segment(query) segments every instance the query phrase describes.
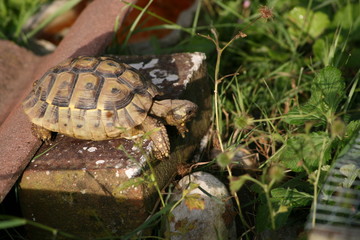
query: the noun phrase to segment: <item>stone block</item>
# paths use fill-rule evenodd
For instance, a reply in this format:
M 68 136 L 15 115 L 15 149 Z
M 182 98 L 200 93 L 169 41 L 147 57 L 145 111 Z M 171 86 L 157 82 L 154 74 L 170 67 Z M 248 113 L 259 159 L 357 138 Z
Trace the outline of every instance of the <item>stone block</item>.
M 20 201 L 24 217 L 39 222 L 85 239 L 100 237 L 119 236 L 133 230 L 145 220 L 152 209 L 157 198 L 157 192 L 153 184 L 148 179 L 152 172 L 160 189 L 166 185 L 176 173 L 178 165 L 188 160 L 196 149 L 210 125 L 211 111 L 211 97 L 207 77 L 205 61 L 205 55 L 201 53 L 180 53 L 171 55 L 153 56 L 117 56 L 122 61 L 128 63 L 140 71 L 154 82 L 164 94 L 161 98 L 177 98 L 190 100 L 200 105 L 197 117 L 187 124 L 189 131 L 185 138 L 181 138 L 174 127 L 167 127 L 171 145 L 171 153 L 169 159 L 161 161 L 151 159 L 148 154 L 151 148 L 152 143 L 145 139 L 140 145 L 132 141 L 124 139 L 118 139 L 102 141 L 87 141 L 70 138 L 59 134 L 50 146 L 45 144 L 40 148 L 36 157 L 25 170 L 20 183 Z M 29 229 L 30 239 L 43 239 L 52 238 L 51 233 L 34 229 Z

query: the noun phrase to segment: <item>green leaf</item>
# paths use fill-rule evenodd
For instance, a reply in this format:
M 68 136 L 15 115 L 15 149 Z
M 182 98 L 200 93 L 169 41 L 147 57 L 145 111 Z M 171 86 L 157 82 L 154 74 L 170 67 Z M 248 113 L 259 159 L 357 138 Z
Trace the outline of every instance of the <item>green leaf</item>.
M 328 51 L 327 48 L 327 46 L 325 40 L 321 38 L 320 38 L 316 40 L 312 46 L 312 50 L 314 54 L 316 59 L 320 61 L 322 61 L 325 57 L 327 53 L 326 51 Z
M 292 208 L 288 206 L 280 205 L 275 213 L 275 222 L 276 228 L 279 228 L 287 224 L 288 223 L 288 219 L 290 215 Z
M 360 22 L 359 23 L 360 9 L 360 4 L 348 4 L 338 10 L 337 9 L 333 22 L 333 26 L 336 27 L 340 26 L 345 29 L 350 29 L 351 27 L 355 29 L 359 26 Z M 355 26 L 353 25 L 356 24 Z
M 360 131 L 360 120 L 354 120 L 356 121 L 351 121 L 345 128 L 345 138 L 342 140 L 341 145 L 343 146 L 339 155 L 337 156 L 341 156 L 347 153 L 357 137 L 359 135 Z
M 308 103 L 300 107 L 296 108 L 295 108 L 290 111 L 285 115 L 284 116 L 283 120 L 289 124 L 300 125 L 304 124 L 309 121 L 313 121 L 315 124 L 315 126 L 324 125 L 326 124 L 326 118 L 320 108 L 320 107 L 310 104 L 312 103 Z
M 290 169 L 295 172 L 299 172 L 305 169 L 301 166 L 304 164 L 311 171 L 317 169 L 319 163 L 321 158 L 323 157 L 323 161 L 322 164 L 325 164 L 330 158 L 330 140 L 327 134 L 322 132 L 316 132 L 308 134 L 300 134 L 288 139 L 284 147 L 281 151 L 280 156 L 280 162 L 286 167 Z M 322 151 L 324 155 L 322 156 Z
M 263 203 L 258 206 L 255 217 L 255 228 L 258 233 L 270 228 L 270 217 L 268 206 L 266 203 Z
M 320 101 L 320 102 L 324 101 L 327 106 L 334 112 L 337 110 L 338 105 L 345 95 L 345 83 L 341 75 L 341 71 L 334 67 L 328 66 L 319 72 L 314 79 L 312 86 L 312 95 L 310 101 L 315 103 Z M 321 104 L 317 105 L 321 107 L 323 111 L 327 111 Z
M 312 83 L 311 92 L 311 96 L 309 100 L 303 105 L 290 111 L 284 117 L 284 121 L 290 124 L 301 125 L 308 121 L 313 121 L 317 124 L 314 125 L 325 125 L 327 122 L 327 118 L 335 114 L 337 108 L 340 102 L 345 96 L 345 84 L 340 71 L 336 67 L 328 66 L 321 70 L 315 77 Z
M 360 177 L 360 168 L 358 168 L 353 164 L 345 164 L 347 165 L 343 165 L 339 170 L 345 177 L 346 175 L 346 177 L 343 182 L 343 186 L 346 188 L 350 188 L 357 177 Z
M 321 35 L 326 29 L 329 26 L 330 22 L 329 18 L 328 17 L 325 13 L 321 12 L 315 12 L 311 20 L 311 24 L 309 30 L 309 35 L 315 38 Z
M 329 25 L 330 21 L 328 17 L 325 13 L 319 12 L 314 12 L 305 8 L 301 7 L 294 7 L 285 17 L 295 24 L 297 28 L 290 27 L 289 32 L 294 36 L 292 37 L 298 38 L 303 32 L 308 34 L 312 37 L 315 38 L 321 35 Z
M 352 138 L 359 133 L 360 129 L 360 120 L 354 120 L 356 121 L 351 121 L 347 126 L 346 125 L 345 136 L 351 139 Z
M 301 192 L 295 189 L 287 188 L 288 189 L 282 188 L 276 188 L 271 190 L 272 200 L 274 200 L 278 202 L 282 205 L 294 207 L 302 207 L 310 205 L 313 199 L 313 195 L 303 192 Z

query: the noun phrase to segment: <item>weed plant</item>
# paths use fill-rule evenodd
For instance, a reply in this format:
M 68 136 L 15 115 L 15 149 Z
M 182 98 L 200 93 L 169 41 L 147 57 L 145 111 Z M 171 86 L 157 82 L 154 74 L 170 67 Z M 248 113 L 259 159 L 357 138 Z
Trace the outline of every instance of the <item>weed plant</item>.
M 176 46 L 167 47 L 161 46 L 157 39 L 152 39 L 152 54 L 201 51 L 206 53 L 209 69 L 209 77 L 213 87 L 213 140 L 210 148 L 218 150 L 220 154 L 213 158 L 206 154 L 202 160 L 209 163 L 203 169 L 214 172 L 221 176 L 226 175 L 239 218 L 238 228 L 239 239 L 250 239 L 266 237 L 269 232 L 279 234 L 281 229 L 295 229 L 302 232 L 307 216 L 316 212 L 310 212 L 311 203 L 316 207 L 316 200 L 327 172 L 334 160 L 344 151 L 360 130 L 359 64 L 360 52 L 359 44 L 360 36 L 360 1 L 344 0 L 319 0 L 297 1 L 273 0 L 266 1 L 218 0 L 201 0 L 197 6 L 193 23 L 189 28 L 182 27 L 147 10 L 136 6 L 139 16 L 129 30 L 124 45 L 120 48 L 112 46 L 107 51 L 113 54 L 140 54 L 126 44 L 135 32 L 162 29 L 180 30 L 184 36 Z M 259 156 L 259 168 L 256 174 L 236 171 L 236 166 L 240 164 L 233 159 L 239 148 L 248 149 Z M 133 238 L 141 230 L 168 214 L 174 206 L 167 201 L 168 197 L 160 197 L 162 208 L 151 216 L 141 227 L 123 238 Z M 20 29 L 21 19 L 14 25 L 1 25 L 1 37 L 19 41 L 19 30 L 9 35 L 9 29 Z M 138 21 L 153 17 L 160 19 L 164 24 L 148 28 L 141 27 Z M 28 223 L 17 219 L 10 220 L 0 223 L 0 229 Z M 252 201 L 244 202 L 241 192 L 244 188 L 251 193 Z M 3 14 L 7 7 L 3 3 L 0 9 Z

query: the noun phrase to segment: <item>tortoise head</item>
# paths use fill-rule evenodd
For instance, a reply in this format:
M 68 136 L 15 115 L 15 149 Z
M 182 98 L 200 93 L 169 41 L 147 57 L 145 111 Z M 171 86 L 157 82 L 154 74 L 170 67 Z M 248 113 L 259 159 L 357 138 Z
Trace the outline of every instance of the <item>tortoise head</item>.
M 168 125 L 176 126 L 178 130 L 182 137 L 185 137 L 185 132 L 189 132 L 185 125 L 187 121 L 189 121 L 196 115 L 198 107 L 195 103 L 187 100 L 173 100 L 169 99 L 167 100 L 158 101 L 158 103 L 153 105 L 153 111 L 156 115 L 164 118 Z
M 187 100 L 179 100 L 168 99 L 164 100 L 154 101 L 150 113 L 154 115 L 165 119 L 166 123 L 169 125 L 176 126 L 180 134 L 185 138 L 185 132 L 189 132 L 185 125 L 186 122 L 190 120 L 196 115 L 198 107 L 195 103 Z

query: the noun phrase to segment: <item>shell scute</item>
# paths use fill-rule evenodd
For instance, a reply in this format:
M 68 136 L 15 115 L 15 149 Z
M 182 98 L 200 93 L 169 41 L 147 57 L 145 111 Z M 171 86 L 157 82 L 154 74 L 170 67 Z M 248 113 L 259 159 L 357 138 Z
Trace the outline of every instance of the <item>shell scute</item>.
M 100 62 L 96 69 L 96 73 L 99 73 L 105 76 L 106 77 L 115 77 L 119 76 L 124 73 L 124 72 L 126 69 L 124 65 L 125 64 L 119 63 L 109 58 L 104 58 L 104 60 Z
M 76 85 L 74 86 L 74 90 L 71 98 L 71 102 L 69 106 L 71 108 L 73 107 L 79 109 L 93 109 L 97 108 L 98 97 L 99 97 L 104 79 L 92 73 L 79 73 Z
M 82 58 L 79 58 L 75 61 L 73 61 L 71 62 L 71 66 L 75 72 L 83 72 L 87 71 L 92 70 L 99 64 L 99 60 L 93 57 L 80 57 Z
M 63 72 L 58 74 L 52 88 L 51 89 L 48 94 L 46 101 L 47 102 L 53 105 L 60 107 L 69 107 L 70 102 L 71 98 L 78 75 L 75 74 L 71 72 Z

